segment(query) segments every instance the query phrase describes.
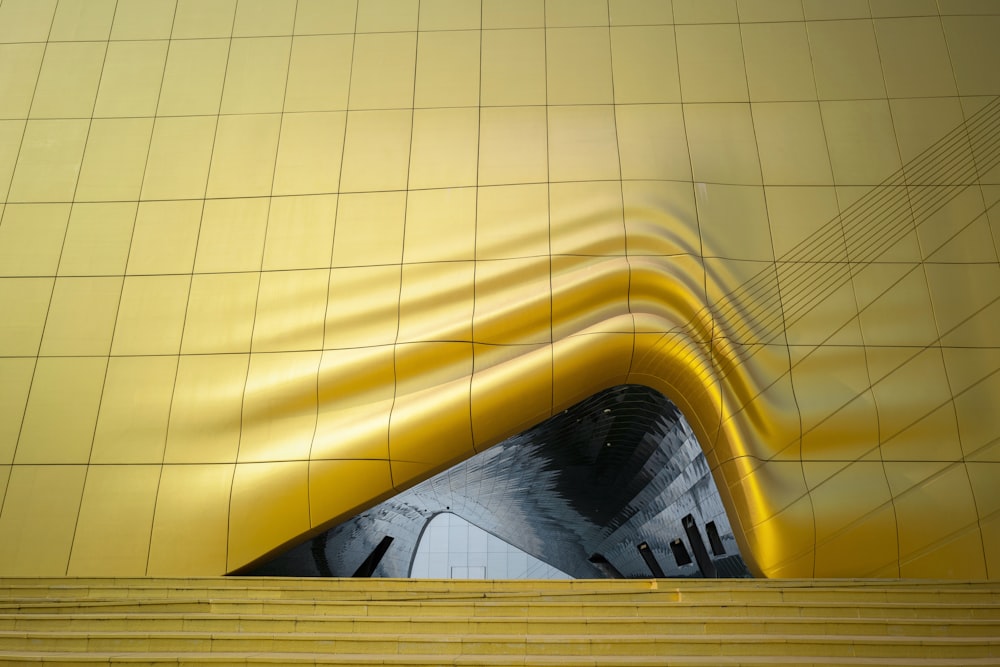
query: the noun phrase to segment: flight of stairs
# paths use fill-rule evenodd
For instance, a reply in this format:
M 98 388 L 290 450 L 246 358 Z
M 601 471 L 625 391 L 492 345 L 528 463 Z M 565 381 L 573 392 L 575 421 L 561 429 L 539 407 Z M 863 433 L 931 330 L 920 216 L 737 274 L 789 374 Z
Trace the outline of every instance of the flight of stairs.
M 546 665 L 975 665 L 1000 665 L 1000 583 L 866 580 L 670 580 L 522 581 L 229 578 L 42 579 L 0 578 L 0 665 L 49 662 L 61 665 Z

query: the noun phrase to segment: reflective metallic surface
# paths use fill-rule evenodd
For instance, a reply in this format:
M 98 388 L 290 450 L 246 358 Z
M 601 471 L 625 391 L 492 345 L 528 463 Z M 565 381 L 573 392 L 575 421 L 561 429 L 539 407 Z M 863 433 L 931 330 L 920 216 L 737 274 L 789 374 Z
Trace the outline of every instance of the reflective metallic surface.
M 712 552 L 704 526 L 711 521 L 721 539 L 722 553 L 711 555 L 725 576 L 747 575 L 705 457 L 683 417 L 662 395 L 645 387 L 631 386 L 609 389 L 372 508 L 256 569 L 253 574 L 292 576 L 350 576 L 387 535 L 393 540 L 373 576 L 409 577 L 417 546 L 432 517 L 448 511 L 576 578 L 651 577 L 639 553 L 638 545 L 646 541 L 667 576 L 696 576 L 700 574 L 681 520 L 685 515 L 693 516 L 706 549 Z M 690 560 L 681 566 L 673 557 L 670 543 L 680 539 Z
M 612 386 L 637 383 L 658 390 L 681 410 L 700 444 L 743 558 L 755 575 L 1000 578 L 1000 208 L 1000 7 L 991 0 L 828 2 L 824 0 L 217 0 L 0 0 L 0 572 L 12 575 L 202 575 L 246 569 Z

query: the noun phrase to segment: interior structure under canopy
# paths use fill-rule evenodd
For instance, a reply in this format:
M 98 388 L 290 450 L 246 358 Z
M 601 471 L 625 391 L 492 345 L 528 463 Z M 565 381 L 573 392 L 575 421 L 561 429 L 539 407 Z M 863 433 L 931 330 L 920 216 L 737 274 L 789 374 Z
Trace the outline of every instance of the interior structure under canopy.
M 280 555 L 253 571 L 258 574 L 306 576 L 350 576 L 358 574 L 386 577 L 410 577 L 413 559 L 425 528 L 435 515 L 449 511 L 537 558 L 577 578 L 673 576 L 749 576 L 700 445 L 679 410 L 659 392 L 640 385 L 621 385 L 601 392 L 535 426 L 435 476 Z

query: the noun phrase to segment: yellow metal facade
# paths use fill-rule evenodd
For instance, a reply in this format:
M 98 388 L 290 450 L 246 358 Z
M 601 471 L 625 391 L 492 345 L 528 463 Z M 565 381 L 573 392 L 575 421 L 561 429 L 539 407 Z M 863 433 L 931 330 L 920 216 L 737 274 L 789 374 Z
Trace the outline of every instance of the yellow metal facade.
M 638 382 L 662 391 L 684 411 L 707 454 L 747 563 L 762 576 L 1000 577 L 1000 4 L 984 0 L 1 0 L 0 21 L 0 570 L 5 575 L 208 575 L 234 571 L 612 385 Z

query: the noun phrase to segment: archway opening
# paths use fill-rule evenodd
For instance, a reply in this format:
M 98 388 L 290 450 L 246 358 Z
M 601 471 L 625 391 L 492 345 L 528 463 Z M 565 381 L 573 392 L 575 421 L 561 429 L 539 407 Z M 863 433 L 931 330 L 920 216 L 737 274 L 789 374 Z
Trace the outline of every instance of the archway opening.
M 649 577 L 749 576 L 703 451 L 680 411 L 664 395 L 642 385 L 620 385 L 603 391 L 368 510 L 261 565 L 250 574 L 300 576 L 351 576 L 390 537 L 391 543 L 371 570 L 371 576 L 410 577 L 423 533 L 436 515 L 451 514 L 563 573 L 576 578 Z

